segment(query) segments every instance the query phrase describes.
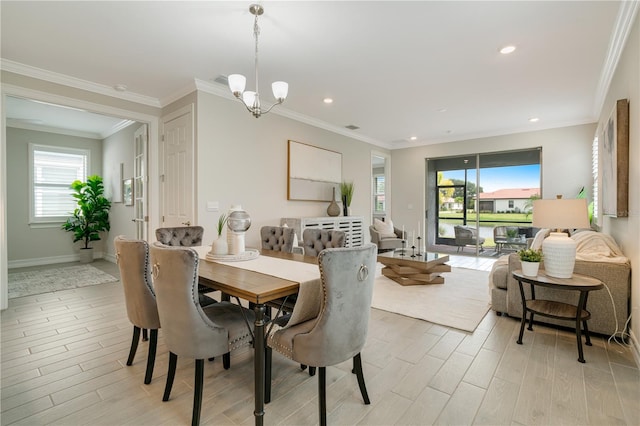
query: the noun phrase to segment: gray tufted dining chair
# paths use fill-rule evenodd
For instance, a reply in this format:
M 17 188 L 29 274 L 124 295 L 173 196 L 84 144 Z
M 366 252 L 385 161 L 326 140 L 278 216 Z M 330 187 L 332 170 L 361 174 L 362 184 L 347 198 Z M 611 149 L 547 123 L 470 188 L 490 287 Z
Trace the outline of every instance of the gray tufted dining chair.
M 365 405 L 370 403 L 364 380 L 360 353 L 366 341 L 374 281 L 377 249 L 373 243 L 364 246 L 351 248 L 330 248 L 321 252 L 318 259 L 322 285 L 322 297 L 320 301 L 309 301 L 313 303 L 320 303 L 319 312 L 315 318 L 305 319 L 297 323 L 288 322 L 283 328 L 273 327 L 267 337 L 267 354 L 265 390 L 265 400 L 270 402 L 271 390 L 271 351 L 274 350 L 299 363 L 319 368 L 318 380 L 320 425 L 326 425 L 326 367 L 341 363 L 349 359 L 353 359 L 353 371 L 357 376 L 359 386 Z M 301 293 L 295 308 L 307 303 Z
M 170 246 L 192 247 L 202 245 L 202 243 L 204 232 L 204 227 L 195 225 L 197 226 L 169 227 L 157 228 L 155 232 L 157 240 L 163 244 Z M 205 306 L 217 302 L 205 294 L 213 291 L 208 287 L 203 285 L 199 285 L 198 290 L 201 305 Z
M 291 253 L 293 252 L 293 245 L 295 233 L 293 228 L 274 226 L 264 226 L 260 229 L 261 243 L 261 249 Z
M 345 232 L 341 231 L 318 229 L 308 228 L 303 231 L 303 241 L 304 255 L 309 256 L 317 256 L 322 250 L 329 248 L 344 247 L 346 243 L 346 237 Z
M 163 401 L 169 400 L 175 375 L 178 356 L 195 359 L 195 377 L 192 425 L 199 424 L 202 401 L 204 373 L 204 359 L 226 354 L 235 349 L 252 344 L 254 315 L 252 311 L 230 302 L 221 302 L 201 307 L 197 295 L 199 257 L 195 250 L 189 248 L 167 246 L 157 242 L 151 246 L 151 266 L 157 296 L 158 310 L 169 355 L 169 367 Z
M 114 240 L 117 262 L 120 272 L 121 281 L 124 292 L 128 318 L 133 325 L 133 336 L 129 354 L 126 365 L 132 365 L 140 338 L 140 330 L 150 330 L 150 337 L 144 383 L 149 384 L 152 379 L 156 353 L 158 332 L 160 324 L 155 294 L 152 286 L 149 265 L 149 247 L 146 241 L 127 239 L 123 236 L 117 236 Z

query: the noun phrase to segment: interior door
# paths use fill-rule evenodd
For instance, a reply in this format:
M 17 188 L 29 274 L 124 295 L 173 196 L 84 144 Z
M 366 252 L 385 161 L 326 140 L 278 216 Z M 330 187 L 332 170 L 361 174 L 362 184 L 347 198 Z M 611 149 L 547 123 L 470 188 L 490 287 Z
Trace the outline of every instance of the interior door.
M 169 227 L 195 225 L 194 197 L 193 130 L 193 114 L 191 105 L 163 119 L 163 172 L 161 176 L 161 187 L 163 212 L 161 220 L 162 226 Z
M 148 232 L 147 228 L 148 218 L 147 178 L 148 125 L 144 123 L 134 134 L 134 204 L 135 216 L 134 220 L 136 229 L 136 238 L 146 240 Z

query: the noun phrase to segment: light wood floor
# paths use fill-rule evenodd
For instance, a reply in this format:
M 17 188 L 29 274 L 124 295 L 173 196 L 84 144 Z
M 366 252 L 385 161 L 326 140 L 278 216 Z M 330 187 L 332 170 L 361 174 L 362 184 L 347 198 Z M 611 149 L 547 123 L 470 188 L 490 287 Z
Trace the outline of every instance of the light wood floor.
M 373 309 L 368 338 L 363 354 L 364 372 L 372 405 L 364 406 L 349 362 L 327 369 L 328 423 L 336 425 L 427 425 L 431 424 L 542 425 L 562 424 L 577 425 L 640 424 L 640 374 L 629 349 L 594 338 L 592 347 L 585 346 L 586 364 L 578 364 L 575 337 L 571 332 L 540 326 L 525 334 L 523 346 L 515 344 L 519 323 L 512 318 L 498 317 L 490 311 L 473 334 Z M 8 309 L 2 312 L 1 424 L 181 425 L 190 423 L 194 361 L 180 359 L 170 402 L 161 402 L 168 359 L 161 331 L 153 382 L 143 385 L 147 343 L 141 343 L 133 366 L 125 367 L 133 327 L 127 320 L 120 283 L 106 284 L 10 300 Z M 253 424 L 253 356 L 251 348 L 232 353 L 232 369 L 224 371 L 219 359 L 206 364 L 202 424 Z M 317 381 L 293 363 L 274 353 L 273 400 L 266 408 L 265 424 L 305 425 L 317 423 Z M 107 262 L 93 263 L 117 277 L 117 267 Z

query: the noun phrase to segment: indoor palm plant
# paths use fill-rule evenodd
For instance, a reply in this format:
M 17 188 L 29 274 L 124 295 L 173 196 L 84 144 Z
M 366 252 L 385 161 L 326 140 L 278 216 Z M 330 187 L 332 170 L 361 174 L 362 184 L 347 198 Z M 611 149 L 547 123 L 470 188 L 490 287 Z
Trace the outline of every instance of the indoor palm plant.
M 104 187 L 102 178 L 97 175 L 87 176 L 87 181 L 83 182 L 79 180 L 74 181 L 70 186 L 73 191 L 72 195 L 76 200 L 77 206 L 72 215 L 61 227 L 66 231 L 73 232 L 74 238 L 73 242 L 82 241 L 84 246 L 81 249 L 81 261 L 86 263 L 92 260 L 93 256 L 90 245 L 90 241 L 96 241 L 100 240 L 100 232 L 106 231 L 110 231 L 109 214 L 109 210 L 111 206 L 111 202 L 104 196 Z
M 538 271 L 539 265 L 543 258 L 543 252 L 539 249 L 534 249 L 529 248 L 518 251 L 518 255 L 520 259 L 522 268 L 523 274 L 529 276 L 536 276 Z
M 222 235 L 228 216 L 224 213 L 219 216 L 217 224 L 217 239 L 213 241 L 211 251 L 212 254 L 217 255 L 228 255 L 228 245 L 226 239 L 222 237 Z

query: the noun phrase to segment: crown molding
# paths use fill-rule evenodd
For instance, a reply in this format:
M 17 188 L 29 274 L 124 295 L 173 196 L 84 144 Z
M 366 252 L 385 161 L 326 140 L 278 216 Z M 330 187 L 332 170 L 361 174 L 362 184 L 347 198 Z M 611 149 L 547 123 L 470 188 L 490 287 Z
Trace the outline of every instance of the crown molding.
M 593 110 L 595 116 L 599 117 L 608 91 L 625 45 L 633 26 L 634 21 L 640 7 L 640 2 L 636 0 L 620 2 L 620 6 L 609 44 L 607 53 L 596 92 Z
M 135 123 L 137 122 L 132 120 L 126 119 L 124 119 L 106 131 L 101 133 L 101 138 L 104 139 L 126 128 Z
M 298 113 L 280 106 L 270 111 L 270 114 L 275 114 L 319 128 L 373 145 L 379 146 L 387 149 L 391 149 L 390 145 L 379 140 L 362 135 L 348 129 L 333 125 L 306 115 Z M 231 100 L 236 100 L 227 87 L 217 83 L 211 83 L 203 80 L 195 79 L 195 85 L 198 90 Z
M 103 139 L 101 134 L 93 132 L 86 132 L 66 129 L 48 126 L 22 122 L 19 120 L 8 118 L 6 120 L 6 127 L 27 130 L 50 133 L 59 134 L 67 136 L 71 136 L 99 140 Z
M 159 108 L 161 107 L 159 100 L 155 98 L 130 92 L 118 92 L 112 87 L 88 81 L 38 68 L 5 59 L 0 59 L 0 69 L 6 71 L 49 82 L 79 89 L 111 97 Z

